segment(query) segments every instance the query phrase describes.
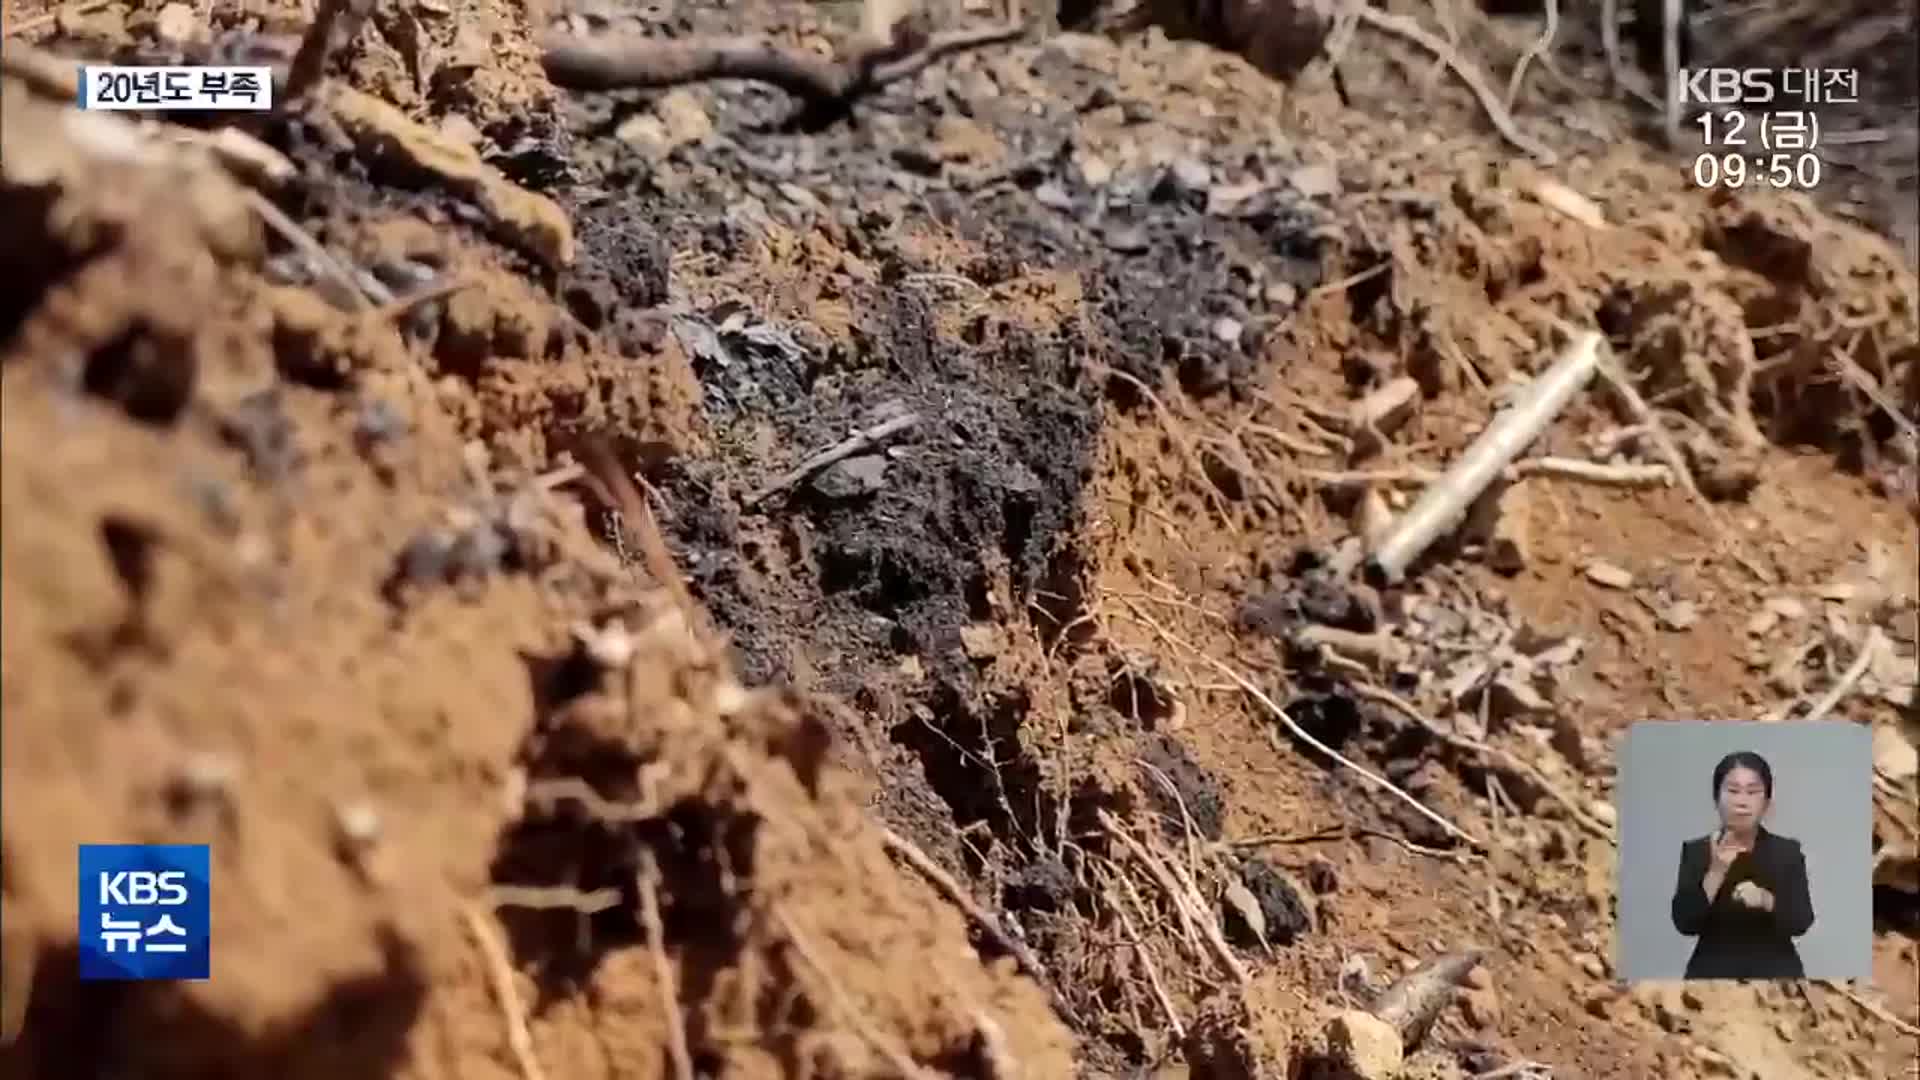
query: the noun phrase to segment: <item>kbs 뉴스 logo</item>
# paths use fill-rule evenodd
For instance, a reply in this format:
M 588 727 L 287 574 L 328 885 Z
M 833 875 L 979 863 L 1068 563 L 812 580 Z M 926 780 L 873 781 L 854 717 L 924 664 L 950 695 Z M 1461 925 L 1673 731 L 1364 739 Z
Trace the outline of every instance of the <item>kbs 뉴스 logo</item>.
M 208 845 L 154 845 L 108 844 L 79 846 L 79 977 L 83 980 L 189 980 L 210 977 L 210 857 Z

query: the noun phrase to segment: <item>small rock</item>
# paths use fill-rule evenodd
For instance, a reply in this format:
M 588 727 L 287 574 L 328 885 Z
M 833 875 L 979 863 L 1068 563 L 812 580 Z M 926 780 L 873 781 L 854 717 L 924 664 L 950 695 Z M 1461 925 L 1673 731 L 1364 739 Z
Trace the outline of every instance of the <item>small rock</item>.
M 1530 493 L 1525 484 L 1511 484 L 1502 489 L 1490 503 L 1492 520 L 1488 529 L 1484 552 L 1486 564 L 1496 572 L 1508 576 L 1517 575 L 1526 568 L 1531 556 L 1531 520 Z
M 1695 625 L 1699 617 L 1698 606 L 1693 601 L 1681 600 L 1665 606 L 1658 611 L 1659 622 L 1666 628 L 1675 631 L 1686 631 Z
M 1522 721 L 1551 713 L 1551 704 L 1528 682 L 1510 675 L 1501 675 L 1487 687 L 1489 714 L 1493 719 L 1507 721 Z
M 1298 288 L 1291 283 L 1282 281 L 1268 284 L 1263 290 L 1263 297 L 1270 306 L 1277 308 L 1292 308 L 1298 299 Z
M 1316 855 L 1309 860 L 1305 869 L 1306 884 L 1317 895 L 1327 895 L 1337 890 L 1339 885 L 1338 871 L 1331 861 L 1322 856 Z
M 1578 957 L 1576 962 L 1579 968 L 1591 978 L 1601 979 L 1606 977 L 1605 967 L 1599 957 L 1591 953 L 1582 953 Z
M 1403 1065 L 1405 1050 L 1401 1038 L 1392 1026 L 1370 1013 L 1359 1010 L 1347 1010 L 1335 1017 L 1328 1025 L 1326 1032 L 1329 1049 L 1335 1057 L 1352 1071 L 1358 1080 L 1391 1080 Z
M 479 147 L 484 140 L 484 135 L 470 119 L 459 113 L 449 113 L 440 121 L 439 130 L 442 135 L 454 142 L 471 147 Z
M 1765 604 L 1765 610 L 1784 620 L 1798 620 L 1806 617 L 1807 611 L 1805 604 L 1796 597 L 1788 595 L 1770 597 Z
M 1100 157 L 1085 152 L 1076 156 L 1075 163 L 1083 183 L 1090 187 L 1098 188 L 1106 186 L 1114 177 L 1114 167 Z
M 1303 166 L 1292 171 L 1288 177 L 1289 184 L 1304 197 L 1313 198 L 1338 194 L 1342 189 L 1337 169 L 1333 165 L 1324 163 Z
M 1617 813 L 1612 803 L 1597 799 L 1590 802 L 1589 807 L 1589 815 L 1595 820 L 1610 827 L 1615 825 L 1617 821 Z
M 1224 343 L 1237 344 L 1241 339 L 1244 329 L 1243 325 L 1238 321 L 1229 317 L 1222 317 L 1215 320 L 1212 326 L 1213 335 Z
M 1492 989 L 1493 983 L 1492 975 L 1485 965 L 1480 964 L 1469 970 L 1463 978 L 1463 983 L 1466 988 L 1474 990 Z
M 336 807 L 336 826 L 342 846 L 355 850 L 361 850 L 371 845 L 378 837 L 380 830 L 380 820 L 377 812 L 369 803 L 357 802 Z
M 799 185 L 789 182 L 783 182 L 777 185 L 777 189 L 781 195 L 794 204 L 805 209 L 816 210 L 821 209 L 821 204 L 818 198 L 812 193 Z
M 1905 785 L 1920 771 L 1920 748 L 1903 737 L 1891 725 L 1877 725 L 1872 732 L 1872 749 L 1875 771 L 1894 784 Z
M 1462 1013 L 1473 1026 L 1480 1029 L 1498 1029 L 1502 1014 L 1501 1000 L 1496 990 L 1489 988 L 1479 989 L 1469 989 L 1462 992 L 1459 997 Z
M 1597 1018 L 1606 1019 L 1611 1017 L 1612 1005 L 1618 998 L 1610 988 L 1590 992 L 1584 999 L 1583 1006 L 1587 1013 Z
M 1044 206 L 1057 211 L 1069 212 L 1075 209 L 1075 203 L 1073 197 L 1066 189 L 1056 182 L 1048 181 L 1038 186 L 1034 192 L 1034 198 Z
M 1738 1071 L 1731 1059 L 1725 1055 L 1709 1047 L 1703 1046 L 1695 1046 L 1689 1055 L 1706 1074 L 1732 1077 L 1738 1075 Z
M 615 138 L 631 147 L 649 160 L 656 160 L 666 157 L 673 148 L 665 123 L 659 117 L 643 113 L 639 113 L 629 117 L 618 126 L 614 133 Z
M 1631 587 L 1635 578 L 1629 571 L 1604 561 L 1597 560 L 1586 565 L 1585 573 L 1589 580 L 1603 587 L 1615 589 L 1626 589 Z
M 888 461 L 883 455 L 868 454 L 848 458 L 821 471 L 812 481 L 812 487 L 823 496 L 832 499 L 850 499 L 872 494 L 884 487 Z
M 159 11 L 155 24 L 155 34 L 161 41 L 175 45 L 185 44 L 197 37 L 202 25 L 191 5 L 184 3 L 168 3 Z
M 1680 1001 L 1683 1007 L 1692 1011 L 1700 1011 L 1703 1007 L 1703 1002 L 1692 989 L 1682 989 L 1680 996 Z
M 668 92 L 654 103 L 653 111 L 661 120 L 670 143 L 675 147 L 698 143 L 709 136 L 714 127 L 706 111 L 690 90 L 675 89 Z
M 1106 246 L 1114 252 L 1124 254 L 1138 254 L 1150 250 L 1151 244 L 1146 232 L 1138 227 L 1123 225 L 1115 225 L 1106 231 L 1103 239 Z
M 959 634 L 963 648 L 969 657 L 976 660 L 990 658 L 1000 652 L 1000 634 L 998 628 L 990 623 L 972 623 L 960 628 Z
M 1212 178 L 1211 170 L 1205 163 L 1192 159 L 1181 159 L 1172 164 L 1169 174 L 1182 193 L 1201 193 L 1207 190 Z
M 894 149 L 892 156 L 896 162 L 909 171 L 920 176 L 938 176 L 945 166 L 941 158 L 926 147 L 916 143 L 909 143 Z

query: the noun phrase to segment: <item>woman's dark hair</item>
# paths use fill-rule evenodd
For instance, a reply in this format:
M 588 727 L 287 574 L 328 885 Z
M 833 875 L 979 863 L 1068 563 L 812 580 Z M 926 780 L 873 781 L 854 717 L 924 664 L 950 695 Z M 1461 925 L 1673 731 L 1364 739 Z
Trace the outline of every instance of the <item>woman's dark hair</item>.
M 1713 795 L 1717 801 L 1725 776 L 1735 768 L 1745 768 L 1757 774 L 1760 778 L 1769 802 L 1773 794 L 1773 776 L 1769 763 L 1759 754 L 1749 751 L 1739 751 L 1728 754 L 1720 760 L 1713 772 Z

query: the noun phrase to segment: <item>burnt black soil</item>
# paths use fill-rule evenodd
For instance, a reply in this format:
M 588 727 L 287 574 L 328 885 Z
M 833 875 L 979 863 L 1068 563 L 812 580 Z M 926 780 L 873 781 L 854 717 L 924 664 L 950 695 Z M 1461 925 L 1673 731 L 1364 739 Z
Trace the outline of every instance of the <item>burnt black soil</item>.
M 986 877 L 1044 954 L 1077 897 L 1066 832 L 1087 833 L 1093 806 L 1121 807 L 1129 796 L 1082 786 L 1060 798 L 1031 746 L 1029 690 L 962 636 L 981 625 L 1033 634 L 1071 660 L 1084 641 L 1065 632 L 1080 613 L 1076 519 L 1107 406 L 1149 408 L 1128 375 L 1153 388 L 1170 375 L 1195 396 L 1245 393 L 1254 363 L 1247 345 L 1320 280 L 1332 237 L 1324 209 L 1279 181 L 1300 164 L 1286 145 L 1250 139 L 1089 175 L 1073 163 L 1085 116 L 1118 112 L 1140 140 L 1174 141 L 1152 102 L 1116 97 L 1112 78 L 1052 44 L 951 61 L 860 104 L 852 120 L 810 135 L 786 131 L 794 104 L 770 89 L 731 83 L 693 88 L 714 130 L 662 157 L 616 134 L 661 95 L 642 91 L 565 97 L 557 115 L 525 117 L 492 163 L 565 206 L 578 227 L 579 263 L 558 276 L 502 251 L 619 353 L 638 357 L 675 337 L 700 380 L 708 454 L 674 457 L 623 446 L 660 498 L 670 545 L 697 595 L 731 636 L 748 682 L 789 684 L 847 702 L 837 736 L 880 782 L 876 809 L 942 859 Z M 762 258 L 769 223 L 802 237 L 816 230 L 877 274 L 805 267 L 851 314 L 850 326 L 827 327 L 733 277 L 723 289 L 672 269 L 689 260 L 736 268 Z M 309 194 L 308 209 L 340 221 L 405 208 L 481 242 L 477 213 L 450 195 L 397 189 L 294 128 L 265 132 L 273 143 L 341 178 Z M 1022 273 L 1071 270 L 1085 293 L 1048 327 L 972 299 Z M 1227 794 L 1165 733 L 1142 744 L 1207 836 L 1217 836 Z M 1127 676 L 1101 694 L 1075 695 L 1076 720 L 1144 734 L 1155 725 L 1151 680 Z M 850 435 L 911 413 L 913 423 L 834 466 L 766 491 L 791 466 Z M 971 118 L 1001 143 L 986 165 L 940 153 L 942 119 Z M 968 255 L 957 269 L 928 260 L 915 241 L 942 234 Z M 992 64 L 1023 63 L 1040 95 L 997 86 Z M 682 29 L 731 30 L 730 14 L 698 8 L 675 16 Z M 1211 193 L 1229 178 L 1265 180 L 1260 193 L 1223 204 Z M 1268 920 L 1285 940 L 1300 916 L 1278 904 Z M 1108 675 L 1127 666 L 1119 657 L 1085 657 Z M 987 840 L 962 843 L 957 831 L 984 825 Z M 1141 777 L 1138 790 L 1159 801 L 1157 781 Z

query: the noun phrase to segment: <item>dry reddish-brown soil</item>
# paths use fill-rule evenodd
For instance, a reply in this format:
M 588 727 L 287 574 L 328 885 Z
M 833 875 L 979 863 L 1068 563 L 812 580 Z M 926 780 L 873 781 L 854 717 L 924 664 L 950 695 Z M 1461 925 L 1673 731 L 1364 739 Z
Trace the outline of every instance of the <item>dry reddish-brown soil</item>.
M 821 129 L 796 130 L 780 91 L 741 83 L 575 95 L 542 76 L 536 33 L 753 33 L 824 49 L 856 20 L 839 7 L 416 0 L 379 6 L 302 109 L 238 121 L 293 169 L 269 180 L 210 142 L 73 110 L 47 57 L 285 60 L 306 4 L 12 6 L 0 111 L 0 675 L 4 680 L 0 1062 L 13 1077 L 1311 1076 L 1327 1018 L 1444 951 L 1484 954 L 1400 1076 L 1896 1076 L 1920 1055 L 1914 754 L 1920 506 L 1920 318 L 1909 256 L 1802 195 L 1695 191 L 1680 163 L 1632 141 L 1633 107 L 1599 97 L 1559 110 L 1590 56 L 1568 55 L 1515 111 L 1556 160 L 1530 162 L 1488 131 L 1467 92 L 1402 40 L 1363 33 L 1343 54 L 1346 103 L 1321 71 L 1283 85 L 1224 52 L 1146 32 L 1043 35 L 941 61 Z M 1874 640 L 1885 644 L 1825 719 L 1877 729 L 1875 979 L 1851 985 L 1623 988 L 1612 972 L 1612 738 L 1636 720 L 1802 715 Z M 1535 448 L 1665 480 L 1627 487 L 1532 474 L 1390 588 L 1348 574 L 1353 544 L 1412 498 L 1576 325 L 1601 329 L 1633 395 L 1594 385 Z M 179 985 L 81 983 L 74 978 L 77 843 L 209 842 L 215 855 L 213 978 Z M 1537 27 L 1470 16 L 1466 41 L 1502 74 Z M 839 463 L 787 477 L 810 454 L 894 419 L 893 431 Z M 1413 393 L 1379 426 L 1351 424 L 1353 404 L 1409 378 Z M 1302 732 L 1411 795 L 1424 814 L 1301 740 Z

